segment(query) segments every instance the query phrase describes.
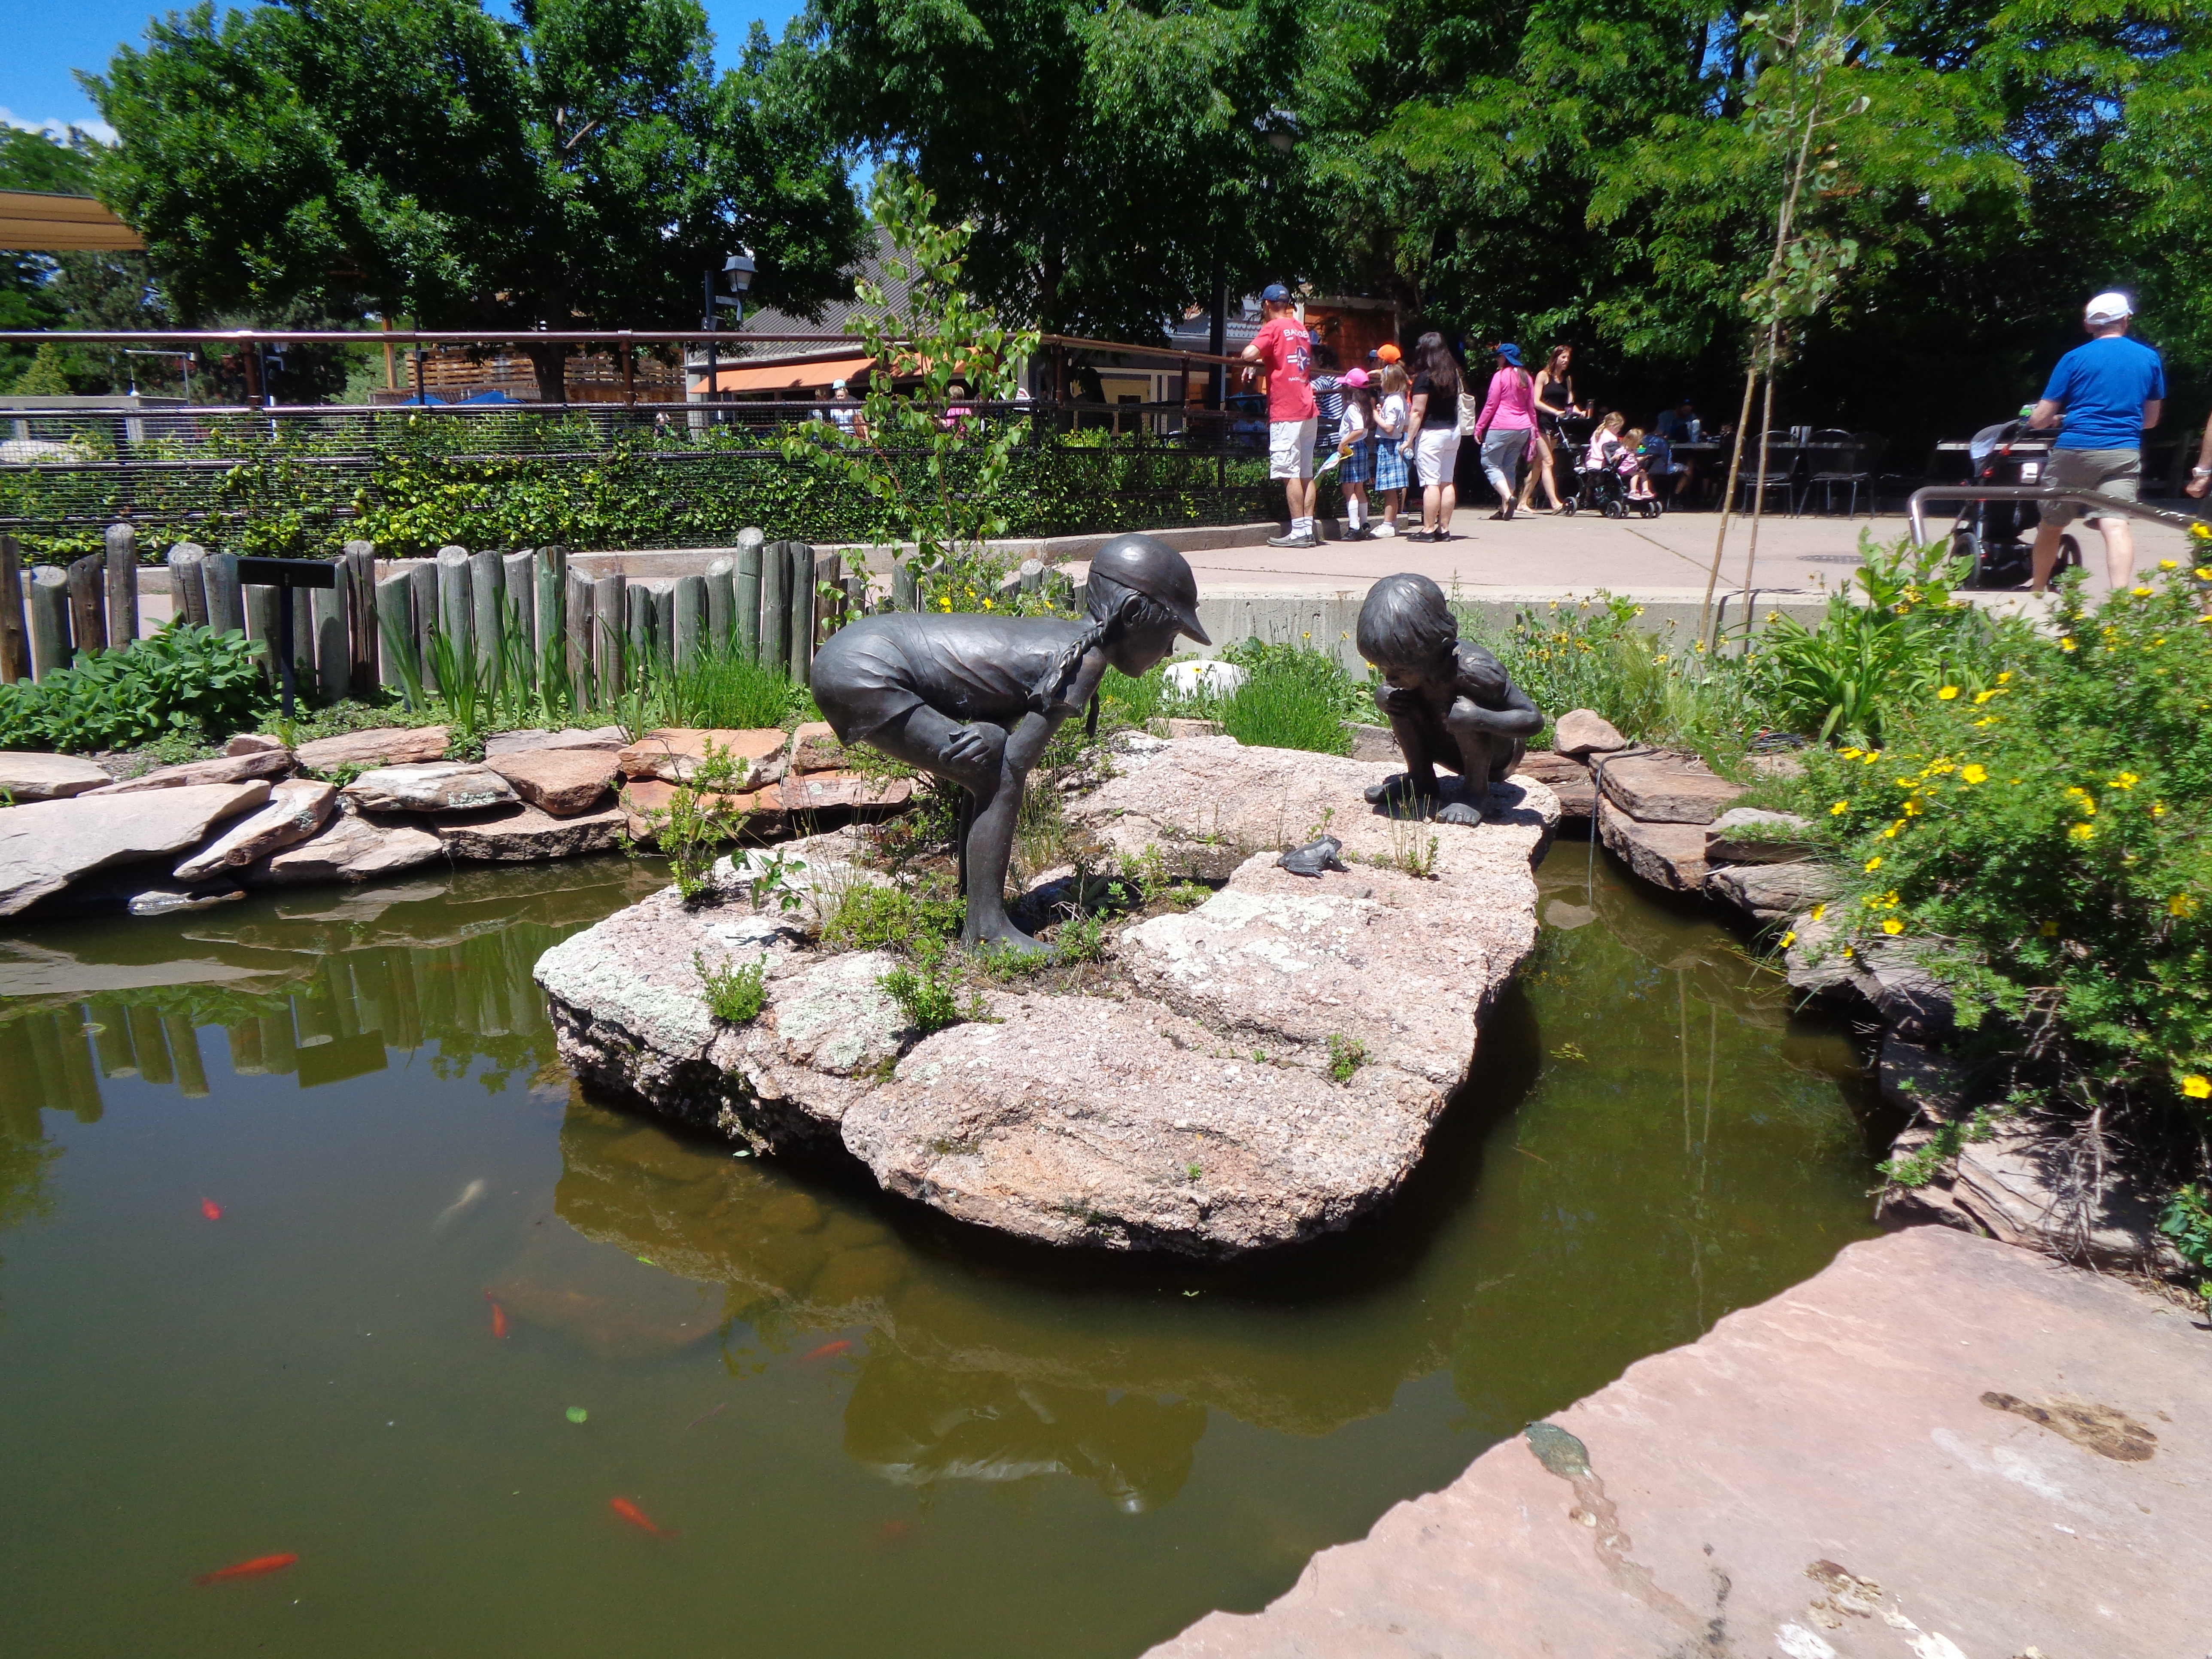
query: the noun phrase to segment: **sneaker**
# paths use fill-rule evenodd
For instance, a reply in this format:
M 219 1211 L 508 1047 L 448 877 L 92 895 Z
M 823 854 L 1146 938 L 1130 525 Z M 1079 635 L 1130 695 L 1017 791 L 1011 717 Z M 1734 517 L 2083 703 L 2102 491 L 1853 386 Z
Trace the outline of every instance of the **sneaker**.
M 1401 533 L 1394 526 L 1387 522 L 1383 522 L 1370 526 L 1368 532 L 1370 538 L 1388 538 L 1398 537 Z
M 1310 549 L 1318 547 L 1320 543 L 1316 537 L 1310 534 L 1304 535 L 1287 534 L 1267 538 L 1267 544 L 1274 547 L 1290 549 Z

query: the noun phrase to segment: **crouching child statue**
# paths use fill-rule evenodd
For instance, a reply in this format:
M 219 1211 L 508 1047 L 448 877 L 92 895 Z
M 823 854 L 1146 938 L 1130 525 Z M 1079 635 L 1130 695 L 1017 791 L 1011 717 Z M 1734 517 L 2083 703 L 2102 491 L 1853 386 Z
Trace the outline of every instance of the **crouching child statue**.
M 967 903 L 962 941 L 1041 952 L 1048 948 L 1016 928 L 1005 910 L 1004 888 L 1025 780 L 1060 724 L 1091 701 L 1108 667 L 1140 677 L 1170 654 L 1178 633 L 1210 645 L 1197 619 L 1195 578 L 1183 557 L 1158 538 L 1130 533 L 1108 543 L 1091 559 L 1084 620 L 1013 617 L 971 613 L 897 612 L 860 619 L 833 635 L 814 658 L 810 681 L 815 701 L 842 743 L 866 743 L 896 760 L 961 784 L 973 804 L 963 847 Z
M 1492 787 L 1503 783 L 1524 757 L 1526 743 L 1541 729 L 1544 717 L 1528 696 L 1512 684 L 1498 659 L 1482 647 L 1459 638 L 1456 621 L 1441 589 L 1428 577 L 1406 573 L 1382 579 L 1370 590 L 1360 612 L 1356 639 L 1362 656 L 1379 670 L 1384 682 L 1376 696 L 1406 761 L 1407 771 L 1365 791 L 1368 800 L 1395 811 L 1407 808 L 1449 823 L 1477 824 L 1489 809 Z M 1436 774 L 1439 764 L 1460 775 L 1452 800 Z

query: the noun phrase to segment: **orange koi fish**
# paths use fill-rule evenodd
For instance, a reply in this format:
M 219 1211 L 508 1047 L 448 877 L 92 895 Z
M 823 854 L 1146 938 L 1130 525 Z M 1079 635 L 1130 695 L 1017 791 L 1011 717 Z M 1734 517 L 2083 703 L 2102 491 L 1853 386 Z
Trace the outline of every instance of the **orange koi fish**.
M 905 1520 L 894 1519 L 884 1522 L 878 1528 L 877 1536 L 879 1541 L 888 1544 L 900 1541 L 907 1538 L 911 1533 L 911 1524 Z
M 210 1221 L 218 1221 L 222 1218 L 223 1212 L 221 1206 L 213 1200 L 204 1197 L 200 1201 L 200 1209 L 204 1218 Z
M 299 1559 L 297 1553 L 281 1553 L 251 1559 L 198 1577 L 195 1580 L 196 1584 L 204 1587 L 221 1583 L 264 1577 L 284 1570 L 295 1565 Z
M 508 1334 L 507 1316 L 501 1304 L 487 1290 L 483 1294 L 491 1309 L 491 1333 L 496 1340 L 505 1340 Z
M 624 1498 L 617 1497 L 611 1500 L 610 1507 L 617 1516 L 632 1526 L 654 1537 L 671 1540 L 679 1534 L 675 1530 L 662 1528 L 651 1521 L 638 1507 Z
M 837 1340 L 823 1345 L 801 1357 L 801 1364 L 813 1363 L 830 1358 L 851 1350 L 854 1345 L 850 1340 Z

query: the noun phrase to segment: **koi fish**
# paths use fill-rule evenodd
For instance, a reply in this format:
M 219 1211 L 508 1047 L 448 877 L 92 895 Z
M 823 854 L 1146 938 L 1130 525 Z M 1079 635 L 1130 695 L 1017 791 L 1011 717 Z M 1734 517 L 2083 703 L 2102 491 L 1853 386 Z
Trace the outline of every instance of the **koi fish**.
M 220 1206 L 213 1200 L 204 1197 L 200 1201 L 200 1209 L 204 1218 L 210 1221 L 218 1221 L 222 1219 L 224 1212 Z
M 433 1224 L 433 1231 L 441 1231 L 477 1201 L 486 1190 L 487 1183 L 483 1178 L 477 1178 L 466 1184 L 457 1200 L 440 1214 Z
M 507 1316 L 501 1304 L 494 1297 L 488 1289 L 483 1294 L 491 1309 L 491 1332 L 496 1340 L 505 1340 L 508 1334 Z
M 264 1577 L 284 1570 L 295 1565 L 299 1559 L 297 1553 L 280 1553 L 251 1559 L 196 1577 L 195 1583 L 204 1587 L 221 1583 Z
M 726 1409 L 728 1401 L 723 1401 L 715 1405 L 693 1419 L 686 1426 L 687 1431 L 720 1413 Z
M 904 1520 L 894 1519 L 884 1522 L 878 1528 L 877 1536 L 880 1542 L 891 1543 L 901 1541 L 908 1536 L 912 1529 L 909 1522 Z
M 826 1360 L 849 1351 L 854 1344 L 849 1340 L 837 1340 L 823 1345 L 801 1357 L 800 1363 L 805 1364 Z
M 674 1530 L 662 1528 L 651 1521 L 638 1507 L 624 1498 L 618 1497 L 611 1499 L 610 1507 L 617 1516 L 632 1526 L 656 1538 L 672 1539 L 679 1534 Z

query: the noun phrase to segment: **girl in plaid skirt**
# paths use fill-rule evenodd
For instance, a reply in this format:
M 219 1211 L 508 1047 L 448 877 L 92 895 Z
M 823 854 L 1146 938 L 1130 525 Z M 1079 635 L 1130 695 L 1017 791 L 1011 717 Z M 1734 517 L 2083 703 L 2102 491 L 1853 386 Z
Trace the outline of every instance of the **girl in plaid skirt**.
M 1410 410 L 1406 394 L 1410 381 L 1401 364 L 1393 362 L 1383 366 L 1377 383 L 1381 395 L 1375 405 L 1371 443 L 1372 460 L 1371 488 L 1382 497 L 1383 521 L 1371 532 L 1375 537 L 1393 537 L 1398 534 L 1395 522 L 1409 477 L 1407 462 L 1400 447 Z

